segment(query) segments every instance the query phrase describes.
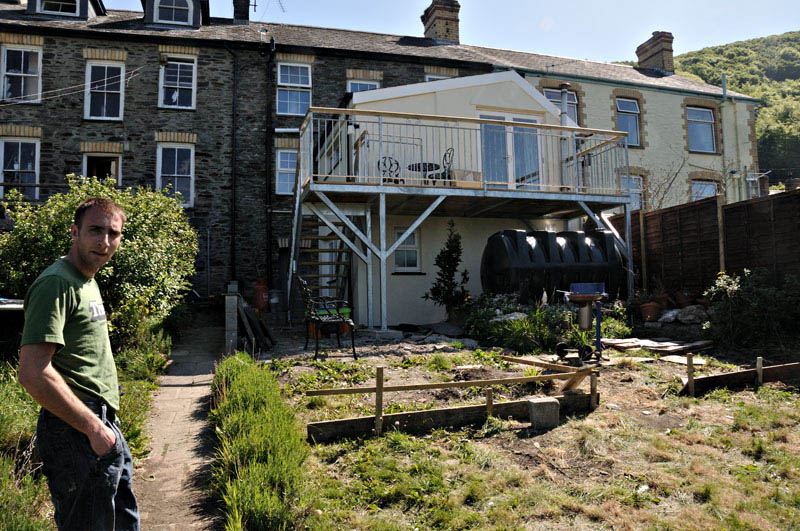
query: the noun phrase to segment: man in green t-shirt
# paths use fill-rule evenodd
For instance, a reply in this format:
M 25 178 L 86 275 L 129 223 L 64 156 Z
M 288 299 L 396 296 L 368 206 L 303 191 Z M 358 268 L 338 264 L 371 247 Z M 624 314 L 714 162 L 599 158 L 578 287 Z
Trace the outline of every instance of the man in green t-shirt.
M 70 230 L 73 242 L 67 255 L 57 260 L 40 275 L 30 287 L 25 299 L 25 323 L 20 350 L 19 381 L 42 407 L 37 427 L 37 444 L 55 508 L 55 519 L 59 529 L 139 530 L 139 520 L 137 502 L 132 490 L 132 459 L 116 418 L 119 405 L 117 375 L 108 334 L 105 309 L 94 276 L 111 258 L 119 247 L 126 214 L 115 202 L 104 198 L 89 198 L 77 208 Z

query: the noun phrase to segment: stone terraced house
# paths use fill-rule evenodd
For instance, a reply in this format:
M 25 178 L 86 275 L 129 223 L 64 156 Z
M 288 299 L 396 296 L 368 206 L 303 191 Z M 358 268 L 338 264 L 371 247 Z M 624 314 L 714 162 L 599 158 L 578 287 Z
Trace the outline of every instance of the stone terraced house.
M 425 36 L 399 36 L 337 29 L 250 22 L 248 0 L 233 0 L 234 19 L 210 18 L 209 0 L 142 0 L 143 12 L 106 10 L 101 0 L 0 0 L 0 158 L 3 162 L 1 184 L 18 183 L 31 200 L 40 200 L 57 190 L 65 174 L 111 175 L 123 186 L 171 187 L 181 192 L 187 212 L 201 239 L 195 287 L 202 294 L 220 293 L 231 278 L 246 284 L 265 276 L 272 287 L 286 281 L 285 252 L 291 238 L 301 125 L 309 107 L 348 107 L 356 92 L 513 70 L 549 101 L 560 106 L 564 82 L 569 126 L 627 132 L 628 158 L 624 186 L 632 188 L 631 208 L 668 206 L 719 193 L 728 201 L 737 201 L 755 193 L 747 176 L 756 173 L 755 99 L 673 73 L 672 35 L 661 31 L 636 49 L 638 66 L 634 67 L 460 44 L 457 0 L 434 0 L 422 15 Z M 431 258 L 442 245 L 439 239 L 419 242 L 414 250 Z M 501 106 L 475 110 L 503 119 L 517 110 Z

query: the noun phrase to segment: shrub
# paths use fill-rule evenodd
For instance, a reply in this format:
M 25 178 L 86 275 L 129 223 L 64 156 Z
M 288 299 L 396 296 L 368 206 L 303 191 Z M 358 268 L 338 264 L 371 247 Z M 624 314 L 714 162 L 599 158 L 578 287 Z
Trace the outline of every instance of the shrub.
M 295 522 L 293 505 L 299 496 L 303 481 L 303 465 L 309 453 L 309 448 L 295 421 L 293 412 L 282 400 L 278 383 L 273 374 L 253 362 L 247 354 L 240 353 L 221 362 L 216 372 L 212 385 L 216 404 L 209 417 L 218 434 L 218 446 L 212 472 L 212 486 L 224 502 L 226 514 L 226 529 L 287 529 Z
M 704 293 L 712 300 L 710 311 L 710 332 L 715 341 L 724 346 L 756 346 L 774 340 L 780 340 L 790 337 L 797 338 L 797 323 L 800 318 L 800 284 L 794 276 L 787 276 L 779 287 L 770 281 L 767 272 L 763 270 L 745 271 L 743 275 L 734 277 L 720 272 L 713 286 Z
M 66 177 L 69 188 L 66 192 L 51 196 L 39 207 L 21 200 L 21 195 L 15 191 L 9 192 L 3 205 L 14 224 L 13 230 L 0 235 L 0 289 L 6 297 L 23 298 L 28 288 L 38 275 L 57 258 L 66 254 L 72 244 L 69 229 L 75 209 L 84 199 L 94 196 L 108 197 L 118 203 L 127 213 L 122 242 L 118 251 L 106 267 L 99 271 L 96 278 L 101 287 L 109 319 L 109 329 L 114 343 L 118 344 L 134 333 L 138 322 L 146 317 L 159 324 L 180 301 L 181 294 L 190 287 L 189 281 L 194 273 L 194 261 L 197 250 L 197 237 L 177 199 L 160 192 L 144 188 L 117 190 L 113 180 L 84 179 L 70 175 Z
M 462 254 L 461 235 L 455 231 L 453 219 L 448 221 L 448 233 L 444 246 L 437 255 L 435 259 L 435 264 L 438 270 L 436 279 L 428 292 L 423 295 L 423 299 L 433 301 L 436 305 L 445 307 L 449 319 L 453 319 L 456 313 L 463 309 L 469 302 L 469 296 L 466 286 L 469 280 L 469 275 L 466 269 L 462 271 L 460 280 L 456 280 Z

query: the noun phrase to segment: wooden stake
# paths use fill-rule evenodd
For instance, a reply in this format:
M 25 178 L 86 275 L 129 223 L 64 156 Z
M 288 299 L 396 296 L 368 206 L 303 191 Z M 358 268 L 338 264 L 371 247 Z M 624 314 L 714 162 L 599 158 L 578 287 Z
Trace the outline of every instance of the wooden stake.
M 687 383 L 689 396 L 695 397 L 694 380 L 694 375 L 693 354 L 688 352 L 686 356 L 687 362 Z
M 763 383 L 763 358 L 759 356 L 756 361 L 757 361 L 757 367 L 756 365 L 757 373 L 757 381 L 759 386 L 764 384 Z
M 487 417 L 492 415 L 493 409 L 493 392 L 492 388 L 487 388 L 486 391 L 486 403 Z
M 376 396 L 375 419 L 375 429 L 376 435 L 380 435 L 382 431 L 382 423 L 383 417 L 382 413 L 383 399 L 384 367 L 377 367 L 376 374 Z
M 599 371 L 592 371 L 590 377 L 590 410 L 595 410 L 598 405 L 598 395 L 597 391 Z

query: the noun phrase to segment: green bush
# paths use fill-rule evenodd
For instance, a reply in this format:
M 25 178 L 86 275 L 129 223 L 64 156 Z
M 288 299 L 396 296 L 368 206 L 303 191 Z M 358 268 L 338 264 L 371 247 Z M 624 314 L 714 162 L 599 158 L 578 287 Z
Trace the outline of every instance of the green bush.
M 798 338 L 798 328 L 797 324 L 800 319 L 800 284 L 795 276 L 787 276 L 779 287 L 770 281 L 767 272 L 763 270 L 746 271 L 739 277 L 720 273 L 713 286 L 706 291 L 705 295 L 711 299 L 710 318 L 710 332 L 715 342 L 724 346 L 741 346 L 745 347 L 762 345 L 771 341 Z
M 298 499 L 303 483 L 303 465 L 310 450 L 296 423 L 293 412 L 282 400 L 279 386 L 274 376 L 267 370 L 255 364 L 247 354 L 239 353 L 222 361 L 216 372 L 212 385 L 216 405 L 209 416 L 218 436 L 218 445 L 212 471 L 212 487 L 224 502 L 226 515 L 226 529 L 284 529 L 293 527 L 295 519 L 294 504 Z
M 119 419 L 121 424 L 120 428 L 131 451 L 132 456 L 136 458 L 146 457 L 150 451 L 146 434 L 145 428 L 152 400 L 151 392 L 156 388 L 153 383 L 143 380 L 129 380 L 121 382 L 120 412 Z
M 483 344 L 500 344 L 504 324 L 500 322 L 492 322 L 492 320 L 499 315 L 517 312 L 527 312 L 530 308 L 519 304 L 517 294 L 491 294 L 485 292 L 470 301 L 464 325 L 465 333 Z
M 109 329 L 115 346 L 136 332 L 137 323 L 145 318 L 159 324 L 180 301 L 194 272 L 194 262 L 197 249 L 197 236 L 178 200 L 161 192 L 144 188 L 117 190 L 111 180 L 77 178 L 71 175 L 66 177 L 69 187 L 64 193 L 54 195 L 38 206 L 22 201 L 20 194 L 13 190 L 9 192 L 3 205 L 15 225 L 12 231 L 0 234 L 0 293 L 9 298 L 22 298 L 35 278 L 57 258 L 66 254 L 72 244 L 69 230 L 76 207 L 85 199 L 94 196 L 108 197 L 118 203 L 127 213 L 122 242 L 116 255 L 97 275 L 109 317 Z
M 458 268 L 462 260 L 462 253 L 461 236 L 455 229 L 455 222 L 451 219 L 448 223 L 448 231 L 445 244 L 435 258 L 435 264 L 438 269 L 437 276 L 429 291 L 422 296 L 423 299 L 433 301 L 436 305 L 445 307 L 449 319 L 455 319 L 456 313 L 461 311 L 469 302 L 470 298 L 466 286 L 469 280 L 469 275 L 466 269 L 462 270 L 460 279 L 456 279 Z

